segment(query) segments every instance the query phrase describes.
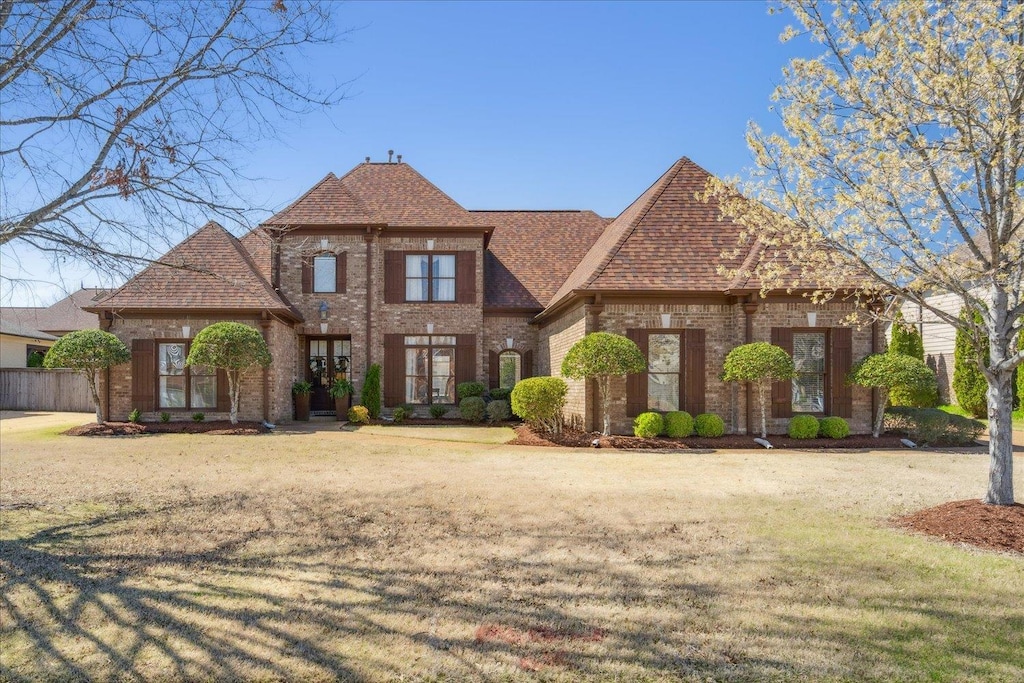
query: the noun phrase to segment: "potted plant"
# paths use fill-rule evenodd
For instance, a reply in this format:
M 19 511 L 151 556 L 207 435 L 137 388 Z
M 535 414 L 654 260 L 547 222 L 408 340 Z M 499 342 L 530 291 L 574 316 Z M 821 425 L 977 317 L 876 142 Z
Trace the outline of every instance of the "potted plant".
M 293 383 L 292 388 L 292 392 L 294 396 L 295 412 L 295 419 L 299 421 L 309 421 L 310 417 L 310 396 L 312 389 L 311 382 L 300 380 Z
M 334 380 L 329 390 L 329 394 L 335 401 L 337 421 L 341 421 L 346 419 L 349 401 L 348 399 L 354 391 L 354 386 L 349 380 L 340 378 Z

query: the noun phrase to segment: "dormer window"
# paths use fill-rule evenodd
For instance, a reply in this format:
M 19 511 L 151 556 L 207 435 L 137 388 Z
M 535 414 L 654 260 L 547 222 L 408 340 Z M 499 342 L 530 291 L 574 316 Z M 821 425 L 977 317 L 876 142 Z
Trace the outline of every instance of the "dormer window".
M 316 293 L 333 293 L 337 291 L 336 271 L 337 267 L 337 260 L 335 254 L 329 254 L 315 256 L 313 260 L 313 291 Z
M 411 302 L 454 302 L 456 298 L 456 254 L 407 254 L 405 266 L 405 300 Z

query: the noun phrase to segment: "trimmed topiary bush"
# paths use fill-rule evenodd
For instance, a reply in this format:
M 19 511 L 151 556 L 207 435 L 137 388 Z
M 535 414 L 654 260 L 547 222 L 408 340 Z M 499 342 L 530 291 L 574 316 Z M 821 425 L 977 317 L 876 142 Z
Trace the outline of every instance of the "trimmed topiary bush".
M 510 400 L 510 396 L 512 391 L 512 387 L 502 387 L 489 390 L 489 395 L 491 400 Z
M 456 387 L 456 393 L 457 397 L 460 402 L 465 398 L 474 397 L 482 397 L 486 391 L 486 387 L 483 383 L 474 381 L 459 383 Z
M 849 381 L 854 384 L 880 389 L 881 396 L 878 413 L 874 421 L 873 434 L 876 438 L 880 435 L 883 425 L 885 408 L 888 403 L 889 391 L 895 387 L 902 387 L 911 390 L 923 389 L 935 382 L 934 372 L 920 360 L 899 354 L 882 353 L 867 355 L 855 365 L 850 374 Z
M 610 418 L 609 407 L 611 395 L 610 384 L 612 377 L 636 373 L 647 372 L 647 362 L 636 343 L 623 336 L 606 332 L 594 332 L 575 343 L 568 351 L 562 363 L 561 374 L 572 379 L 579 380 L 592 378 L 596 380 L 600 401 L 604 435 L 610 435 Z
M 801 414 L 803 415 L 796 415 L 790 419 L 788 430 L 788 436 L 795 439 L 812 439 L 817 438 L 819 431 L 819 421 L 814 415 Z
M 482 422 L 486 415 L 486 404 L 481 396 L 471 396 L 462 400 L 459 405 L 459 409 L 461 418 L 469 422 Z
M 486 407 L 488 421 L 493 422 L 502 422 L 511 418 L 511 410 L 509 402 L 504 400 L 492 400 Z
M 888 353 L 902 355 L 917 359 L 924 362 L 924 352 L 923 341 L 916 327 L 907 323 L 903 318 L 902 313 L 898 311 L 892 325 Z M 889 394 L 889 404 L 895 406 L 936 407 L 939 401 L 937 378 L 927 385 L 916 388 L 911 388 L 899 386 L 891 388 Z
M 368 410 L 365 406 L 359 405 L 353 405 L 348 411 L 348 420 L 351 422 L 361 424 L 368 424 L 370 420 L 370 415 Z
M 729 352 L 725 360 L 722 377 L 723 381 L 750 382 L 754 386 L 761 417 L 761 438 L 767 437 L 767 406 L 772 382 L 793 378 L 795 372 L 794 363 L 789 353 L 781 347 L 765 342 L 755 342 L 736 347 Z
M 535 428 L 554 433 L 560 432 L 562 423 L 562 409 L 565 403 L 568 387 L 564 380 L 554 377 L 534 377 L 518 381 L 511 394 L 511 408 L 514 413 Z
M 267 344 L 259 330 L 246 324 L 225 321 L 212 324 L 201 330 L 192 341 L 186 361 L 186 366 L 201 366 L 223 370 L 228 380 L 228 391 L 230 403 L 229 418 L 232 424 L 237 424 L 242 377 L 253 368 L 270 366 L 272 359 Z
M 973 344 L 970 333 L 958 328 L 956 333 L 954 353 L 954 370 L 952 384 L 957 404 L 966 412 L 974 417 L 983 417 L 987 415 L 987 381 L 979 366 L 979 360 L 987 367 L 989 360 L 988 337 L 980 335 L 978 341 L 981 346 L 981 357 Z M 981 330 L 983 323 L 981 314 L 975 311 L 972 318 L 976 326 Z M 966 307 L 961 314 L 961 319 L 965 321 L 969 318 Z
M 844 418 L 838 417 L 824 417 L 819 422 L 819 427 L 818 431 L 820 436 L 825 438 L 838 439 L 845 438 L 850 435 L 850 428 L 848 423 Z
M 432 404 L 429 409 L 430 416 L 436 419 L 440 419 L 449 412 L 449 406 L 441 404 Z
M 694 421 L 695 431 L 698 436 L 712 438 L 722 436 L 725 432 L 725 425 L 723 419 L 712 413 L 705 413 L 697 416 Z
M 694 422 L 693 418 L 688 412 L 682 411 L 670 411 L 664 415 L 664 431 L 665 435 L 671 438 L 682 438 L 692 435 L 694 428 Z
M 67 368 L 77 371 L 86 377 L 95 408 L 97 424 L 105 419 L 101 412 L 101 404 L 98 391 L 100 370 L 106 368 L 126 363 L 131 359 L 130 352 L 123 342 L 111 333 L 96 328 L 71 332 L 59 338 L 47 351 L 43 362 L 45 369 Z
M 382 405 L 381 378 L 381 366 L 378 364 L 372 364 L 368 369 L 363 383 L 360 400 L 362 405 L 368 412 L 369 416 L 375 419 L 379 417 Z
M 634 419 L 634 435 L 643 438 L 652 438 L 660 435 L 664 428 L 664 422 L 661 414 L 654 412 L 643 412 Z

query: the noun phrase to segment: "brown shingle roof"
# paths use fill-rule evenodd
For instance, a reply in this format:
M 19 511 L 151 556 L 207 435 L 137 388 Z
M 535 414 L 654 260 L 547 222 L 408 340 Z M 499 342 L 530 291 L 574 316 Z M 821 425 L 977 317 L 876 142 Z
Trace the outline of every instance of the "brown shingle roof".
M 440 190 L 409 165 L 404 163 L 362 163 L 340 178 L 330 174 L 299 199 L 264 223 L 269 226 L 386 224 L 393 227 L 487 227 L 481 221 Z
M 185 310 L 189 309 L 272 310 L 301 320 L 296 312 L 281 299 L 262 275 L 242 244 L 217 223 L 211 221 L 162 257 L 158 263 L 150 265 L 115 292 L 95 305 L 90 310 L 147 309 Z
M 108 290 L 96 288 L 83 288 L 47 307 L 10 307 L 0 308 L 0 318 L 7 322 L 23 326 L 51 334 L 61 335 L 71 331 L 83 329 L 95 329 L 99 327 L 98 318 L 95 313 L 88 312 L 84 309 L 106 294 Z
M 485 257 L 485 307 L 531 308 L 542 309 L 548 304 L 558 287 L 605 229 L 607 220 L 589 211 L 472 211 L 474 215 L 495 227 Z
M 273 252 L 271 239 L 266 229 L 258 227 L 251 230 L 239 240 L 256 266 L 258 271 L 268 282 L 272 282 L 272 264 Z
M 721 252 L 736 249 L 742 227 L 733 221 L 720 219 L 719 205 L 716 201 L 706 202 L 697 196 L 704 192 L 710 173 L 683 157 L 609 225 L 555 295 L 551 303 L 561 300 L 577 289 L 604 290 L 666 290 L 700 292 L 724 292 L 729 288 L 730 278 L 717 272 L 720 265 L 735 269 L 742 263 L 746 253 L 735 259 L 722 259 Z

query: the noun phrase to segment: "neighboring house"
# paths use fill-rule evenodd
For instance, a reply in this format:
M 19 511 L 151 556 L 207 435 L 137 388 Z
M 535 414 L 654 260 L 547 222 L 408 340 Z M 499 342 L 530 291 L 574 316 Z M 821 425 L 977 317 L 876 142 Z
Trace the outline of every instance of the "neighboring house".
M 294 203 L 239 240 L 211 222 L 115 292 L 87 309 L 133 349 L 132 364 L 112 369 L 104 391 L 112 416 L 124 416 L 137 407 L 151 419 L 160 412 L 221 414 L 227 409 L 224 377 L 183 366 L 192 335 L 219 320 L 235 320 L 259 327 L 267 340 L 275 362 L 264 371 L 249 374 L 243 388 L 241 419 L 288 420 L 292 414 L 291 382 L 301 378 L 313 382 L 312 410 L 328 415 L 334 409 L 326 390 L 334 377 L 347 377 L 360 387 L 370 363 L 382 364 L 385 406 L 454 404 L 456 384 L 480 379 L 495 388 L 535 374 L 558 374 L 566 351 L 587 333 L 604 329 L 634 338 L 650 361 L 650 372 L 613 384 L 612 425 L 616 432 L 630 431 L 633 416 L 647 409 L 719 413 L 732 431 L 746 431 L 752 408 L 747 390 L 719 380 L 725 354 L 736 345 L 755 340 L 772 341 L 792 351 L 802 372 L 796 381 L 778 383 L 773 391 L 772 429 L 781 431 L 794 410 L 846 416 L 858 432 L 870 425 L 872 392 L 847 386 L 843 380 L 853 360 L 879 347 L 880 328 L 857 329 L 841 325 L 854 306 L 846 302 L 815 306 L 797 291 L 760 298 L 758 282 L 733 281 L 718 271 L 759 257 L 759 250 L 723 262 L 721 252 L 736 248 L 740 226 L 720 218 L 717 204 L 700 201 L 709 174 L 685 157 L 612 221 L 589 211 L 467 211 L 405 163 L 362 163 L 340 178 L 330 173 Z M 598 422 L 593 386 L 571 380 L 566 417 L 590 429 Z
M 98 329 L 99 322 L 96 314 L 85 310 L 85 307 L 93 305 L 109 292 L 103 289 L 93 288 L 83 288 L 46 307 L 0 307 L 0 319 L 10 323 L 14 323 L 59 337 L 69 332 L 84 329 Z
M 28 367 L 28 357 L 35 352 L 45 353 L 58 337 L 8 321 L 5 316 L 0 315 L 0 368 L 23 368 Z

